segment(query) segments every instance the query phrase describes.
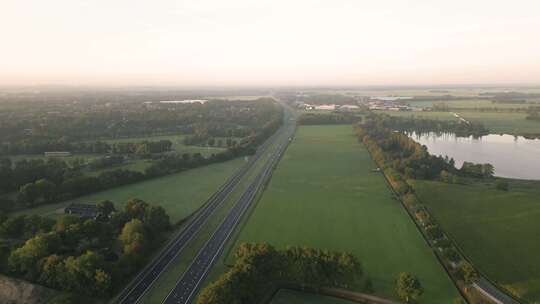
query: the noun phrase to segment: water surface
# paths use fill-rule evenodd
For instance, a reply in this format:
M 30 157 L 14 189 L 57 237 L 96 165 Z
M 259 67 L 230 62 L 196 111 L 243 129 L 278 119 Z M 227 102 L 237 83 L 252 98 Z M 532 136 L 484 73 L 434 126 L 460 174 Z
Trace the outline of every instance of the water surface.
M 540 139 L 531 140 L 520 136 L 491 134 L 480 138 L 466 137 L 457 137 L 452 134 L 437 134 L 435 133 L 419 134 L 412 133 L 411 137 L 421 144 L 427 146 L 429 153 L 436 155 L 446 155 L 454 159 L 456 163 L 456 167 L 460 168 L 464 161 L 479 163 L 491 163 L 495 168 L 495 175 L 503 177 L 540 180 Z

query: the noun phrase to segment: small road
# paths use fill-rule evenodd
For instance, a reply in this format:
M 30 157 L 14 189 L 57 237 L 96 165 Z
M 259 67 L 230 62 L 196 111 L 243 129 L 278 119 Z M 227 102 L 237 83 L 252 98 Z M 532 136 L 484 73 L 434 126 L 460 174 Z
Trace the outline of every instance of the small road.
M 518 304 L 520 303 L 508 295 L 486 279 L 482 277 L 476 282 L 472 285 L 481 293 L 497 304 Z
M 278 147 L 269 159 L 260 173 L 255 178 L 235 204 L 226 217 L 211 237 L 199 251 L 194 259 L 188 268 L 176 283 L 176 285 L 163 302 L 167 304 L 184 304 L 191 303 L 200 288 L 202 283 L 210 271 L 212 267 L 223 251 L 225 245 L 233 233 L 243 215 L 250 207 L 253 203 L 258 192 L 263 189 L 265 184 L 269 181 L 273 170 L 286 149 L 290 140 L 294 134 L 295 128 L 293 124 L 286 122 L 284 128 L 284 133 L 279 139 L 277 143 Z
M 169 242 L 157 257 L 153 259 L 121 293 L 117 298 L 117 303 L 124 304 L 138 303 L 144 295 L 163 272 L 167 269 L 169 265 L 178 255 L 182 253 L 188 243 L 201 229 L 210 217 L 223 203 L 244 177 L 254 165 L 271 147 L 273 143 L 279 140 L 281 146 L 285 137 L 288 143 L 288 137 L 285 136 L 292 133 L 291 128 L 286 121 L 283 126 L 270 138 L 257 149 L 257 153 L 223 185 L 209 198 L 202 209 L 197 212 L 184 229 Z M 239 201 L 246 200 L 246 193 L 252 193 L 255 189 L 251 184 Z M 236 208 L 239 204 L 238 202 L 231 212 L 236 214 L 239 210 Z M 262 179 L 258 176 L 255 181 L 259 181 Z M 274 159 L 275 155 L 270 158 Z M 265 171 L 268 170 L 266 165 Z

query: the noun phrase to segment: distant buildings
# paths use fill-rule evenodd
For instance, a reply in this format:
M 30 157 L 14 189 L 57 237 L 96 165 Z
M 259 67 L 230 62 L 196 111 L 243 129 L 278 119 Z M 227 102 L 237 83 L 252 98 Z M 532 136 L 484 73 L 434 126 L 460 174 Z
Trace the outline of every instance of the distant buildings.
M 329 104 L 315 105 L 307 104 L 303 102 L 299 101 L 297 101 L 293 103 L 294 106 L 301 109 L 310 110 L 345 110 L 345 111 L 359 109 L 359 105 L 343 105 Z
M 378 110 L 399 111 L 422 111 L 423 109 L 416 107 L 412 107 L 408 105 L 399 103 L 397 103 L 393 100 L 372 100 L 368 102 L 368 106 L 370 110 Z

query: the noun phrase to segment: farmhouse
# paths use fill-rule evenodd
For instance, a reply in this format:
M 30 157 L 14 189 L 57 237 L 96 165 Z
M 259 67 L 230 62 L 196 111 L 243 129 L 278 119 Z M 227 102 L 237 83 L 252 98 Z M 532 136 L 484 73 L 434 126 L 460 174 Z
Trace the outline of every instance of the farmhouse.
M 95 204 L 90 204 L 72 203 L 64 209 L 64 213 L 78 216 L 82 218 L 97 218 L 101 216 L 101 212 L 100 212 Z

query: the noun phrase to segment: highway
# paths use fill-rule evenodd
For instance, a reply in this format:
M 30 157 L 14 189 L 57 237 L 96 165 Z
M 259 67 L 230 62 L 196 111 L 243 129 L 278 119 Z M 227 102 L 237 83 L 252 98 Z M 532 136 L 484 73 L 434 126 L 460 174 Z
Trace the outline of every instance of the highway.
M 225 245 L 233 233 L 242 216 L 250 207 L 255 200 L 257 193 L 261 190 L 271 177 L 272 172 L 288 145 L 290 140 L 294 134 L 295 126 L 286 122 L 284 133 L 280 138 L 277 144 L 278 148 L 269 159 L 262 170 L 256 177 L 236 203 L 229 213 L 211 237 L 199 251 L 197 255 L 188 268 L 176 283 L 176 285 L 163 302 L 167 304 L 184 304 L 191 303 L 204 280 L 210 271 L 213 265 L 222 253 Z
M 258 148 L 256 154 L 210 197 L 204 205 L 189 222 L 185 228 L 168 243 L 158 256 L 151 261 L 120 294 L 117 298 L 117 303 L 124 304 L 138 303 L 151 286 L 168 267 L 175 258 L 182 253 L 189 242 L 201 229 L 214 212 L 225 202 L 230 193 L 234 191 L 243 178 L 264 154 L 271 148 L 274 142 L 279 141 L 279 151 L 270 156 L 270 160 L 275 159 L 278 152 L 286 147 L 289 137 L 294 133 L 294 129 L 287 121 L 277 132 Z M 254 182 L 248 188 L 230 212 L 225 221 L 232 215 L 238 212 L 237 208 L 241 201 L 245 201 L 247 197 L 251 197 L 260 186 L 255 189 Z M 259 174 L 255 180 L 257 182 L 261 181 L 261 174 Z M 269 161 L 265 166 L 264 173 L 268 170 Z M 221 225 L 212 238 L 222 229 Z M 231 226 L 228 228 L 235 228 Z

